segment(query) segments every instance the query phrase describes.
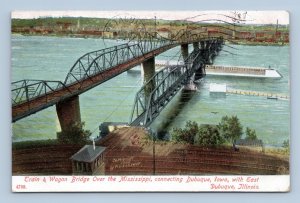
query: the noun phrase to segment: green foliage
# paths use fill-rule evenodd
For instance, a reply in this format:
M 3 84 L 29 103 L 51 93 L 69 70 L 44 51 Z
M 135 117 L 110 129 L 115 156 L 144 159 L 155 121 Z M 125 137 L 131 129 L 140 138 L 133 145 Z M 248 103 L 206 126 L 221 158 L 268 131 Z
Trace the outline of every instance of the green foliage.
M 243 132 L 242 130 L 242 126 L 240 123 L 239 119 L 235 116 L 227 117 L 229 116 L 223 116 L 218 126 L 221 136 L 225 138 L 226 140 L 234 145 L 236 140 L 241 138 Z
M 178 128 L 174 128 L 172 134 L 173 140 L 177 142 L 186 142 L 190 144 L 194 144 L 194 140 L 195 136 L 198 132 L 199 128 L 198 124 L 196 122 L 188 121 L 187 122 L 184 129 Z
M 197 144 L 203 146 L 212 146 L 210 147 L 217 146 L 223 144 L 225 140 L 220 135 L 219 131 L 217 127 L 212 125 L 207 125 L 207 124 L 205 125 L 201 125 L 196 136 L 195 140 L 195 144 Z
M 99 18 L 95 18 L 75 17 L 61 17 L 57 18 L 47 17 L 43 17 L 45 18 L 29 19 L 12 19 L 12 27 L 28 27 L 43 26 L 47 26 L 51 27 L 52 26 L 56 26 L 60 24 L 64 24 L 66 23 L 72 25 L 77 25 L 78 21 L 79 21 L 81 26 L 102 26 L 102 27 L 106 24 L 108 20 L 107 19 Z
M 88 142 L 91 132 L 88 130 L 84 130 L 83 128 L 85 124 L 86 123 L 82 122 L 80 123 L 74 123 L 71 125 L 64 131 L 58 134 L 58 140 L 60 143 L 67 144 L 83 144 L 87 142 Z
M 256 131 L 253 129 L 247 127 L 246 130 L 246 140 L 257 140 L 257 138 Z
M 225 142 L 224 141 L 224 140 L 220 135 L 219 131 L 217 127 L 212 125 L 203 125 L 199 126 L 196 122 L 188 121 L 183 129 L 179 128 L 177 128 L 173 129 L 172 136 L 174 141 L 179 142 L 183 142 L 191 144 L 195 144 L 203 146 L 208 146 L 212 147 L 213 146 L 217 146 Z
M 289 149 L 290 147 L 290 143 L 288 138 L 286 141 L 285 139 L 282 145 L 283 148 Z
M 196 144 L 202 146 L 206 146 L 213 147 L 218 146 L 222 144 L 226 141 L 233 144 L 234 149 L 236 140 L 240 139 L 243 133 L 243 128 L 237 116 L 233 116 L 229 117 L 227 116 L 223 116 L 220 122 L 217 126 L 205 124 L 199 126 L 196 122 L 188 121 L 184 128 L 174 128 L 172 132 L 172 137 L 175 142 L 185 142 L 191 144 Z M 246 139 L 251 140 L 257 140 L 256 130 L 246 127 L 246 135 L 247 135 Z

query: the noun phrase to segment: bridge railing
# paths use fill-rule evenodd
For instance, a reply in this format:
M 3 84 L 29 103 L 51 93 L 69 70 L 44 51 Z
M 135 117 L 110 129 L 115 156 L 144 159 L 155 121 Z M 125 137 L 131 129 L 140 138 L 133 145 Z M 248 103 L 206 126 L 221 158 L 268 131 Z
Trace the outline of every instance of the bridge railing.
M 64 89 L 68 90 L 68 88 L 60 81 L 54 81 L 34 80 L 21 80 L 12 83 L 11 98 L 12 96 L 12 106 L 18 105 L 32 100 L 39 97 L 44 96 L 48 94 L 54 92 Z M 45 99 L 46 103 L 48 100 L 47 95 Z

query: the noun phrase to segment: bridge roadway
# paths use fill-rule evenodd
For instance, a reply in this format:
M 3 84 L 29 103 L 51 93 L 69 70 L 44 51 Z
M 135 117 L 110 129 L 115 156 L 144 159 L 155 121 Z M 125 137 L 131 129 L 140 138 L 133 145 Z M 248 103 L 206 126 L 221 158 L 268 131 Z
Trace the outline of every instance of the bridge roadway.
M 59 81 L 41 81 L 37 80 L 29 81 L 24 80 L 12 83 L 12 87 L 16 84 L 16 88 L 12 88 L 12 120 L 14 122 L 30 115 L 48 107 L 59 103 L 75 96 L 77 96 L 86 91 L 128 70 L 133 67 L 138 65 L 178 45 L 200 42 L 203 49 L 216 42 L 217 38 L 213 38 L 211 39 L 195 39 L 187 41 L 176 42 L 172 41 L 165 43 L 158 47 L 151 50 L 152 46 L 148 48 L 148 52 L 146 52 L 147 48 L 137 51 L 142 54 L 136 54 L 132 53 L 132 58 L 120 62 L 122 63 L 117 62 L 110 67 L 103 70 L 99 69 L 98 65 L 99 59 L 102 55 L 96 53 L 94 57 L 87 56 L 88 62 L 88 68 L 83 67 L 86 65 L 79 60 L 76 62 L 80 68 L 74 71 L 74 66 L 69 73 L 64 83 Z M 30 82 L 34 86 L 38 86 L 31 94 L 30 90 Z M 116 56 L 110 56 L 110 60 L 118 60 L 114 58 L 118 58 L 118 52 Z M 103 64 L 109 64 L 108 59 L 103 59 Z M 80 78 L 76 78 L 74 74 L 80 74 Z M 69 79 L 70 75 L 74 78 L 72 82 Z M 50 86 L 51 83 L 56 84 L 56 87 Z M 138 44 L 137 46 L 144 46 L 144 44 Z M 91 67 L 96 64 L 93 71 Z M 133 51 L 131 50 L 127 50 L 128 53 Z M 81 71 L 85 71 L 84 75 Z M 124 56 L 124 49 L 122 53 Z M 84 55 L 81 59 L 87 55 Z M 111 61 L 110 64 L 114 64 Z M 113 47 L 110 49 L 114 50 Z

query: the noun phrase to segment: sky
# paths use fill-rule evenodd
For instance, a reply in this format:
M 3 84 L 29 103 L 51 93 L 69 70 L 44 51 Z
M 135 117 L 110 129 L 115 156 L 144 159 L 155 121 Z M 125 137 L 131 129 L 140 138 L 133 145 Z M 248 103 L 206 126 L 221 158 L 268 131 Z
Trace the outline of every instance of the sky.
M 27 19 L 45 17 L 85 17 L 108 18 L 132 18 L 153 19 L 156 17 L 157 19 L 174 20 L 187 20 L 197 22 L 217 22 L 212 19 L 216 19 L 219 21 L 233 22 L 233 17 L 237 18 L 239 13 L 241 19 L 240 23 L 251 24 L 276 24 L 278 19 L 278 24 L 289 24 L 289 13 L 286 11 L 13 11 L 11 17 L 16 18 Z

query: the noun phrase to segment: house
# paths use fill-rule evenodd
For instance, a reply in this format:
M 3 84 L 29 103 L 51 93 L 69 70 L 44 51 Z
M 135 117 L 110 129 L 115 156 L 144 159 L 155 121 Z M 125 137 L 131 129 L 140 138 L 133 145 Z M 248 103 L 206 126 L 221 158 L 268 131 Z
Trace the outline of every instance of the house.
M 105 171 L 104 152 L 106 148 L 101 146 L 95 146 L 95 144 L 93 141 L 93 145 L 86 145 L 83 147 L 70 158 L 72 162 L 72 170 L 74 175 L 105 175 Z
M 103 31 L 103 37 L 106 38 L 116 38 L 117 36 L 117 32 L 115 31 Z
M 245 31 L 241 31 L 240 33 L 239 31 L 239 39 L 250 39 L 254 38 L 253 34 L 250 32 Z
M 160 28 L 158 29 L 157 30 L 157 35 L 164 38 L 169 38 L 171 34 L 171 31 L 169 29 L 165 28 Z

